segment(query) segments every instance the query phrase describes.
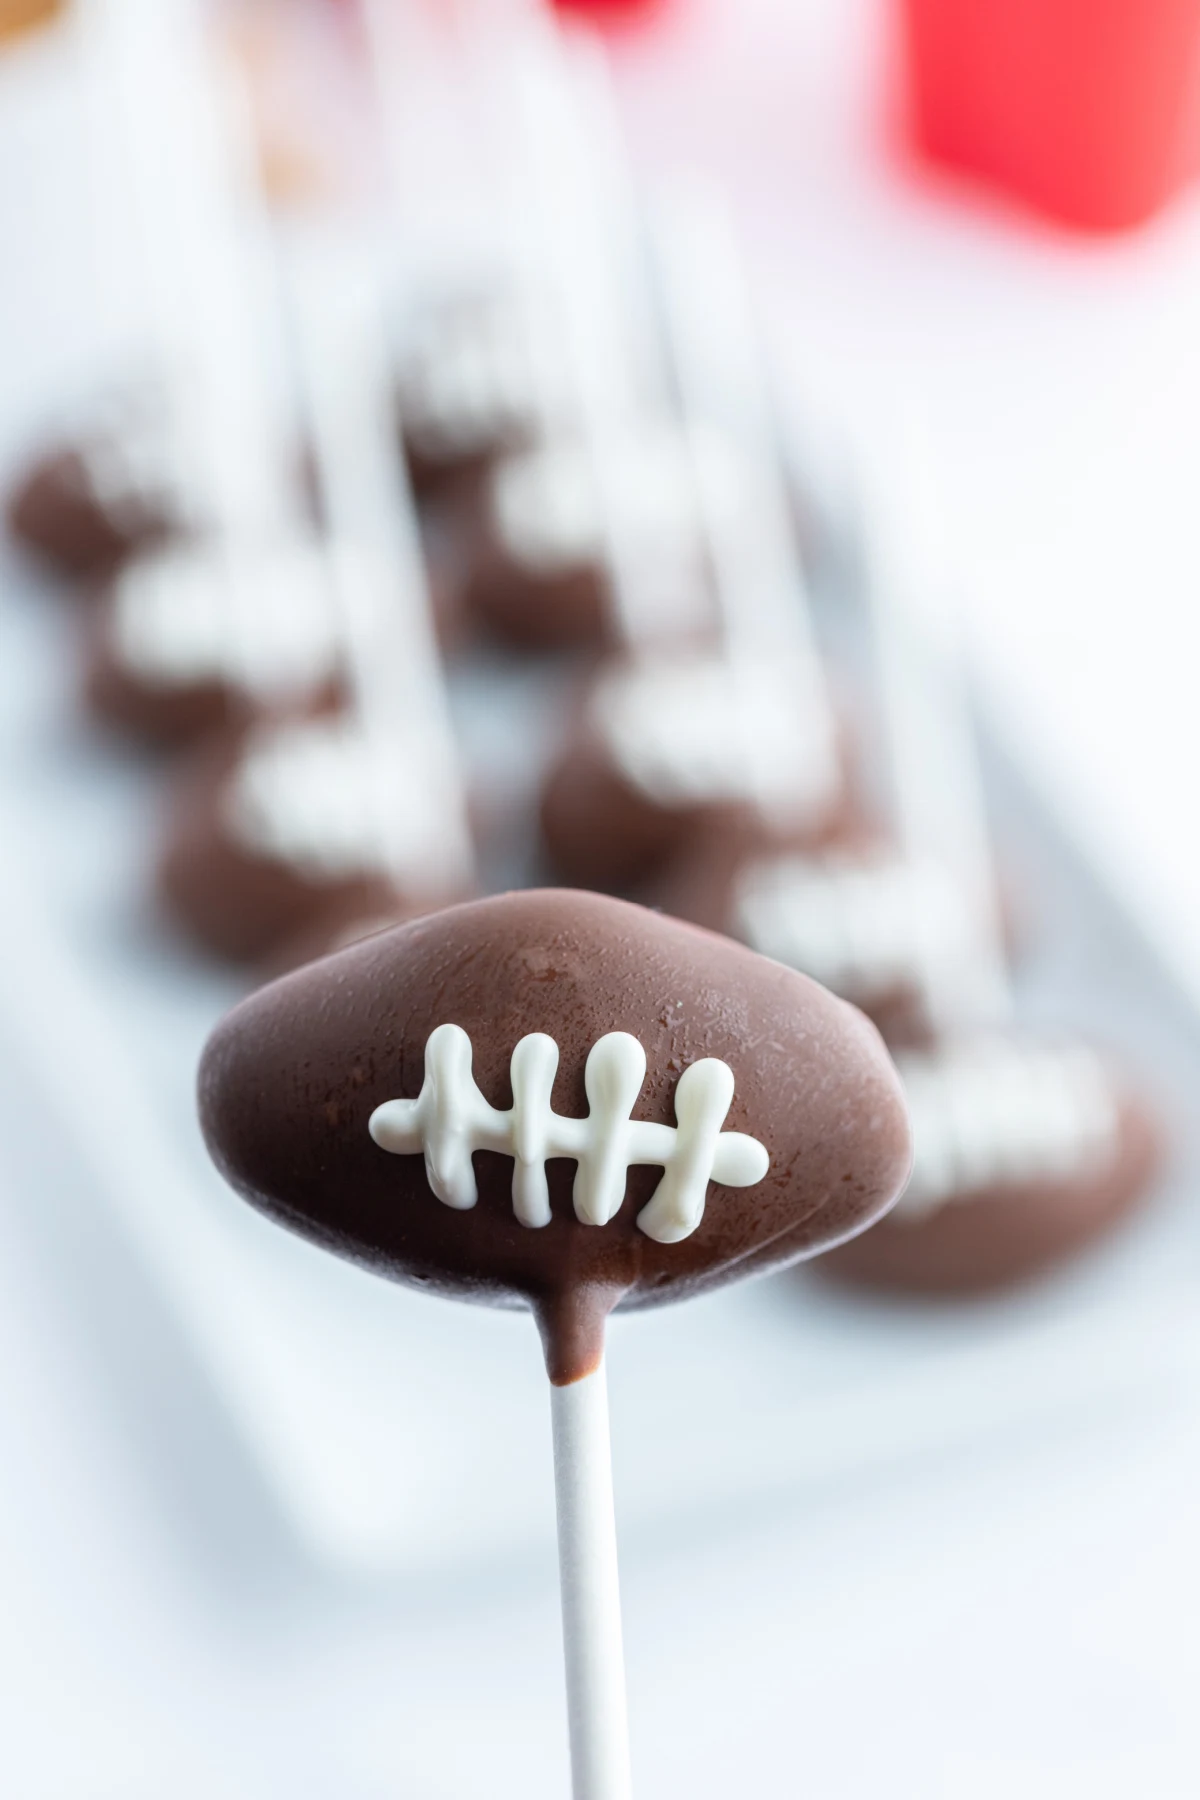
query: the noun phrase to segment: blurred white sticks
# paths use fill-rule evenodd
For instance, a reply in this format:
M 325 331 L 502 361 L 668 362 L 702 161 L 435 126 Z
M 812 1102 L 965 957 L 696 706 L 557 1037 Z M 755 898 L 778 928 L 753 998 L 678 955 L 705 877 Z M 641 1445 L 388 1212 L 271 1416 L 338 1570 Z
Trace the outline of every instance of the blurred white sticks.
M 621 212 L 613 140 L 604 127 L 593 50 L 585 43 L 568 48 L 549 22 L 522 9 L 518 27 L 498 53 L 498 65 L 517 138 L 530 228 L 554 304 L 580 429 L 594 468 L 615 632 L 630 649 L 696 623 L 696 593 L 690 570 L 658 534 L 652 550 L 640 522 L 644 508 L 630 491 L 627 469 L 651 422 L 662 425 L 644 389 L 645 363 L 639 356 L 621 278 L 629 272 L 615 223 Z
M 134 207 L 143 255 L 147 334 L 168 414 L 169 436 L 182 462 L 177 476 L 201 527 L 230 543 L 249 538 L 261 543 L 300 529 L 300 507 L 292 476 L 292 450 L 284 406 L 278 306 L 271 239 L 248 100 L 236 68 L 214 39 L 211 17 L 199 0 L 78 0 L 78 30 L 101 91 L 101 107 L 122 147 L 127 189 Z
M 1012 1008 L 997 877 L 975 733 L 961 658 L 957 590 L 919 423 L 907 409 L 881 416 L 871 446 L 860 446 L 859 469 L 865 491 L 864 522 L 866 595 L 894 816 L 902 848 L 915 864 L 943 868 L 951 874 L 966 903 L 968 927 L 962 956 L 950 961 L 931 944 L 923 977 L 931 1021 L 940 1029 L 1004 1024 Z
M 745 262 L 728 208 L 714 192 L 678 185 L 663 193 L 654 211 L 651 247 L 666 342 L 689 450 L 725 649 L 735 683 L 745 683 L 746 717 L 754 716 L 754 697 L 766 667 L 784 671 L 794 690 L 796 714 L 804 719 L 807 769 L 796 773 L 809 791 L 829 795 L 840 781 L 836 723 L 812 626 L 808 588 L 795 535 L 785 475 L 778 455 L 762 345 Z M 778 791 L 778 780 L 768 770 L 763 792 Z
M 323 233 L 292 253 L 293 298 L 309 424 L 328 531 L 331 574 L 344 626 L 345 656 L 355 715 L 370 747 L 378 833 L 387 871 L 404 894 L 443 894 L 472 885 L 473 855 L 465 795 L 438 646 L 415 508 L 395 433 L 383 284 L 371 249 L 348 234 Z

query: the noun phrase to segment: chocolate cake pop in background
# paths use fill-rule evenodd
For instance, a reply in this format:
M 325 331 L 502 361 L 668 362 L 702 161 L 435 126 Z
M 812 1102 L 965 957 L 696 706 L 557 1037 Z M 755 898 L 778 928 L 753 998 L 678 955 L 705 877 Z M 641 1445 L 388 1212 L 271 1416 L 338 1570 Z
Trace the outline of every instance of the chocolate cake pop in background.
M 533 442 L 545 422 L 546 390 L 542 356 L 535 340 L 536 324 L 523 294 L 510 282 L 499 281 L 458 293 L 438 296 L 416 309 L 409 320 L 397 378 L 398 417 L 411 480 L 418 499 L 452 499 L 468 508 L 478 499 L 479 483 L 495 457 Z
M 911 1147 L 898 1082 L 877 1034 L 862 1016 L 810 982 L 718 937 L 597 895 L 537 890 L 492 898 L 429 916 L 302 969 L 250 997 L 217 1028 L 205 1053 L 199 1088 L 206 1140 L 225 1176 L 255 1205 L 321 1244 L 393 1278 L 485 1304 L 530 1306 L 539 1318 L 552 1380 L 570 1383 L 596 1366 L 610 1309 L 660 1304 L 830 1248 L 882 1215 L 905 1180 Z
M 191 540 L 138 558 L 124 568 L 83 622 L 83 692 L 88 713 L 104 726 L 159 748 L 176 748 L 285 697 L 335 692 L 341 672 L 340 628 L 321 547 L 299 538 L 287 544 L 253 547 Z
M 15 542 L 57 574 L 75 582 L 92 584 L 107 581 L 130 557 L 182 528 L 186 515 L 177 482 L 171 478 L 163 433 L 149 424 L 128 418 L 80 437 L 77 443 L 48 450 L 31 463 L 11 491 L 6 508 L 8 529 Z
M 928 1002 L 929 971 L 933 962 L 952 970 L 969 956 L 975 940 L 962 895 L 949 872 L 935 864 L 912 861 L 879 836 L 858 832 L 819 852 L 763 847 L 761 836 L 743 824 L 704 835 L 653 890 L 654 902 L 673 915 L 728 934 L 760 953 L 807 974 L 862 1009 L 876 1023 L 889 1045 L 929 1045 L 935 1028 Z
M 249 728 L 233 730 L 204 746 L 187 762 L 169 791 L 165 835 L 158 867 L 158 888 L 169 913 L 199 945 L 233 961 L 257 962 L 280 953 L 287 942 L 338 929 L 349 917 L 376 918 L 462 898 L 465 886 L 457 867 L 441 869 L 437 845 L 439 823 L 416 769 L 407 785 L 350 711 L 331 710 L 261 719 Z M 393 850 L 411 871 L 411 887 L 397 876 Z
M 492 634 L 524 650 L 618 648 L 619 642 L 605 568 L 605 530 L 592 455 L 585 441 L 577 437 L 544 441 L 498 460 L 485 476 L 472 540 L 474 551 L 466 604 Z M 697 534 L 695 499 L 685 444 L 676 430 L 650 421 L 640 436 L 632 439 L 621 461 L 619 505 L 633 516 L 625 522 L 642 557 L 662 561 L 674 554 L 677 541 Z
M 1078 1043 L 1042 1043 L 991 1034 L 899 1060 L 914 1131 L 914 1169 L 909 1189 L 887 1220 L 831 1255 L 822 1272 L 853 1284 L 919 1294 L 967 1295 L 1001 1289 L 1051 1269 L 1101 1239 L 1146 1202 L 1164 1159 L 1164 1139 L 1154 1113 L 1124 1075 L 1094 1049 Z
M 578 724 L 549 776 L 542 796 L 541 820 L 546 852 L 558 876 L 580 885 L 613 890 L 656 879 L 677 856 L 701 838 L 731 828 L 769 843 L 820 845 L 845 828 L 851 804 L 843 761 L 829 732 L 825 703 L 810 691 L 814 669 L 807 657 L 792 665 L 785 656 L 759 662 L 681 647 L 612 666 L 599 677 L 581 710 Z

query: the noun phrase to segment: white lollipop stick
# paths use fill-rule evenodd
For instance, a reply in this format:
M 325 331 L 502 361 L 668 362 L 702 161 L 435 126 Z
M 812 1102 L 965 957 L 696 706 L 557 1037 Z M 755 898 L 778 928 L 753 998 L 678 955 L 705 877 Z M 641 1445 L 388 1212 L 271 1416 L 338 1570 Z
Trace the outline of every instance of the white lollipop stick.
M 527 215 L 539 231 L 539 257 L 553 291 L 578 413 L 595 472 L 614 624 L 622 641 L 632 648 L 694 620 L 694 591 L 671 561 L 649 557 L 631 520 L 626 463 L 645 421 L 620 300 L 615 292 L 610 234 L 595 224 L 607 214 L 602 183 L 598 182 L 597 150 L 586 129 L 590 108 L 561 43 L 545 20 L 527 16 L 520 21 L 504 60 L 527 193 Z
M 653 241 L 660 298 L 664 308 L 667 344 L 687 434 L 692 442 L 704 532 L 714 566 L 722 627 L 732 654 L 760 654 L 782 648 L 806 656 L 819 671 L 807 584 L 795 541 L 784 474 L 778 457 L 759 334 L 743 256 L 727 207 L 709 190 L 675 187 L 655 207 Z M 714 440 L 728 442 L 740 464 L 731 474 L 748 481 L 749 492 L 729 494 L 711 452 Z
M 629 1800 L 631 1782 L 606 1375 L 603 1360 L 593 1373 L 567 1386 L 551 1386 L 551 1401 L 560 1578 L 573 1800 Z
M 931 944 L 923 981 L 933 1022 L 943 1029 L 967 1023 L 1000 1023 L 1011 1013 L 1012 999 L 999 909 L 995 866 L 974 729 L 961 667 L 955 599 L 922 436 L 912 417 L 905 416 L 891 439 L 886 472 L 864 457 L 868 493 L 865 511 L 867 595 L 895 815 L 902 845 L 913 860 L 951 870 L 966 899 L 971 930 L 962 957 L 949 961 Z
M 783 667 L 806 725 L 805 769 L 795 771 L 805 790 L 826 798 L 838 788 L 839 772 L 836 726 L 812 624 L 807 584 L 796 545 L 785 479 L 778 455 L 757 327 L 744 262 L 727 209 L 710 193 L 677 189 L 656 210 L 653 249 L 667 344 L 692 461 L 702 532 L 713 573 L 717 604 L 731 675 L 741 688 L 739 716 L 748 720 L 747 761 L 763 803 L 772 806 L 781 795 L 776 747 L 764 731 L 754 702 L 766 667 Z
M 380 836 L 389 872 L 404 891 L 444 892 L 470 884 L 473 857 L 467 813 L 413 501 L 402 459 L 396 451 L 389 398 L 389 358 L 381 286 L 371 258 L 360 246 L 325 236 L 294 281 L 301 356 L 313 443 L 332 540 L 332 569 L 345 623 L 345 652 L 355 708 L 376 760 Z
M 257 176 L 252 124 L 235 72 L 219 57 L 198 0 L 81 0 L 80 27 L 106 92 L 110 116 L 124 152 L 125 176 L 141 239 L 150 330 L 183 465 L 179 472 L 201 523 L 227 537 L 271 535 L 296 528 L 300 510 L 288 472 L 290 451 L 271 350 L 277 341 L 271 241 Z

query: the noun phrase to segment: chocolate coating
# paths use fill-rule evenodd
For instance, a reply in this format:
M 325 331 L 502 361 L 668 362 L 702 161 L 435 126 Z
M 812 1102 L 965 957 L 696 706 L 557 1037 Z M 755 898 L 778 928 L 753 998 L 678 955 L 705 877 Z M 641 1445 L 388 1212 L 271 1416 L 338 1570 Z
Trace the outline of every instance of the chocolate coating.
M 169 536 L 174 523 L 163 511 L 150 504 L 134 504 L 127 497 L 119 509 L 105 503 L 92 482 L 87 458 L 76 449 L 62 449 L 44 456 L 31 467 L 10 496 L 7 511 L 8 529 L 17 542 L 60 574 L 80 582 L 102 582 L 111 577 L 134 553 Z
M 496 896 L 425 917 L 288 975 L 244 1001 L 215 1029 L 199 1072 L 201 1120 L 210 1151 L 231 1185 L 263 1211 L 325 1247 L 401 1282 L 490 1305 L 532 1307 L 541 1328 L 551 1380 L 564 1384 L 588 1374 L 602 1353 L 605 1318 L 613 1308 L 662 1304 L 829 1249 L 880 1217 L 905 1182 L 910 1156 L 908 1125 L 897 1076 L 877 1034 L 861 1014 L 807 980 L 725 940 L 631 905 L 590 894 L 545 890 Z M 535 1230 L 513 1216 L 511 1157 L 477 1151 L 478 1203 L 465 1213 L 433 1197 L 420 1155 L 389 1156 L 370 1139 L 367 1120 L 382 1102 L 421 1091 L 428 1036 L 445 1022 L 463 1027 L 474 1046 L 474 1079 L 494 1106 L 511 1105 L 510 1056 L 521 1036 L 546 1031 L 561 1048 L 552 1101 L 559 1114 L 585 1115 L 584 1062 L 598 1038 L 617 1030 L 639 1038 L 649 1065 L 632 1117 L 672 1125 L 675 1087 L 684 1069 L 705 1056 L 729 1062 L 736 1087 L 726 1126 L 758 1137 L 770 1155 L 769 1173 L 753 1188 L 711 1188 L 702 1222 L 680 1242 L 660 1244 L 638 1228 L 635 1217 L 660 1180 L 657 1168 L 632 1167 L 622 1208 L 605 1227 L 580 1223 L 572 1210 L 573 1163 L 558 1158 L 547 1165 L 553 1219 Z
M 1121 1093 L 1114 1155 L 1104 1168 L 1069 1179 L 1000 1183 L 950 1199 L 929 1214 L 915 1218 L 891 1217 L 836 1250 L 820 1266 L 823 1274 L 848 1284 L 879 1290 L 943 1297 L 980 1295 L 1014 1286 L 1055 1268 L 1114 1230 L 1143 1203 L 1165 1157 L 1161 1127 L 1143 1101 L 1126 1084 Z

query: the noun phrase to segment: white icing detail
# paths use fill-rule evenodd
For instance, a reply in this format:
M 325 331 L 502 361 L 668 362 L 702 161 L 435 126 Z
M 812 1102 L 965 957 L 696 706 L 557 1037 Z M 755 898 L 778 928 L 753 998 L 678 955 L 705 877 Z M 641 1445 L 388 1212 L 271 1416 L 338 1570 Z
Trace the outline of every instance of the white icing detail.
M 493 528 L 510 557 L 539 575 L 601 562 L 605 546 L 605 525 L 593 458 L 586 445 L 577 440 L 561 440 L 507 456 L 492 472 L 489 497 Z M 692 479 L 683 444 L 676 432 L 646 432 L 632 442 L 621 466 L 618 498 L 625 528 L 637 543 L 639 555 L 657 562 L 688 560 L 694 564 L 698 555 L 698 525 Z
M 252 736 L 225 796 L 224 811 L 229 828 L 250 850 L 291 866 L 300 876 L 317 881 L 333 881 L 375 873 L 403 878 L 405 893 L 415 896 L 437 888 L 443 869 L 444 820 L 435 790 L 417 778 L 402 785 L 356 719 L 339 715 L 266 727 Z
M 804 972 L 845 997 L 862 1001 L 903 987 L 922 993 L 930 961 L 951 969 L 966 959 L 975 939 L 962 894 L 948 872 L 933 864 L 909 862 L 893 854 L 837 855 L 821 857 L 783 856 L 752 862 L 739 877 L 734 903 L 734 933 L 758 952 Z
M 301 690 L 331 676 L 338 663 L 339 631 L 325 559 L 318 546 L 299 542 L 275 547 L 224 547 L 211 544 L 181 544 L 137 559 L 122 572 L 114 591 L 115 650 L 120 661 L 140 677 L 172 685 L 217 679 L 259 694 Z
M 914 1142 L 914 1172 L 895 1214 L 919 1220 L 950 1200 L 965 1199 L 994 1185 L 1075 1178 L 1104 1166 L 1115 1154 L 1119 1120 L 1113 1087 L 1100 1056 L 1084 1046 L 1038 1046 L 989 1037 L 931 1055 L 910 1056 L 897 1061 L 906 1089 Z
M 607 1033 L 592 1046 L 584 1069 L 589 1116 L 569 1119 L 552 1111 L 551 1093 L 560 1055 L 554 1039 L 538 1032 L 518 1041 L 509 1064 L 514 1106 L 507 1112 L 492 1107 L 473 1081 L 471 1039 L 457 1024 L 442 1024 L 430 1036 L 426 1045 L 424 1082 L 418 1098 L 387 1101 L 375 1109 L 368 1124 L 371 1136 L 382 1149 L 398 1155 L 424 1153 L 428 1183 L 437 1198 L 455 1209 L 469 1210 L 478 1200 L 472 1158 L 475 1150 L 490 1150 L 514 1157 L 513 1202 L 516 1218 L 531 1228 L 548 1224 L 551 1216 L 545 1168 L 547 1158 L 560 1157 L 576 1161 L 573 1207 L 581 1223 L 603 1226 L 615 1216 L 624 1201 L 628 1167 L 637 1164 L 660 1165 L 665 1174 L 636 1221 L 642 1231 L 660 1243 L 679 1242 L 700 1226 L 710 1180 L 729 1186 L 752 1186 L 763 1179 L 770 1165 L 765 1147 L 751 1136 L 721 1130 L 734 1094 L 734 1075 L 726 1063 L 706 1058 L 685 1069 L 675 1089 L 676 1127 L 630 1119 L 646 1075 L 646 1054 L 637 1039 L 623 1032 Z
M 594 699 L 594 716 L 616 765 L 628 780 L 657 802 L 668 806 L 736 801 L 752 802 L 769 814 L 806 822 L 827 810 L 836 795 L 839 776 L 836 747 L 829 732 L 824 697 L 813 688 L 820 675 L 810 658 L 729 659 L 675 652 L 670 655 L 648 655 L 601 681 Z
M 139 525 L 148 515 L 178 523 L 185 521 L 189 512 L 188 487 L 181 464 L 181 450 L 169 426 L 165 408 L 146 401 L 114 401 L 89 423 L 77 446 L 88 491 L 95 502 L 118 527 Z
M 514 293 L 496 292 L 443 301 L 417 322 L 416 334 L 403 361 L 400 378 L 401 414 L 407 434 L 430 456 L 448 458 L 488 450 L 500 441 L 522 437 L 537 425 L 543 396 L 542 372 L 532 342 L 535 327 L 528 296 L 522 304 Z

